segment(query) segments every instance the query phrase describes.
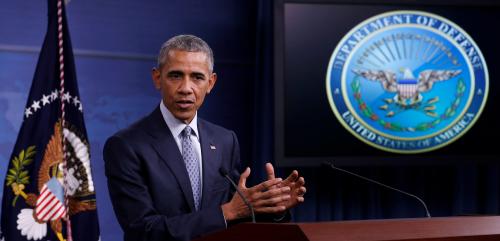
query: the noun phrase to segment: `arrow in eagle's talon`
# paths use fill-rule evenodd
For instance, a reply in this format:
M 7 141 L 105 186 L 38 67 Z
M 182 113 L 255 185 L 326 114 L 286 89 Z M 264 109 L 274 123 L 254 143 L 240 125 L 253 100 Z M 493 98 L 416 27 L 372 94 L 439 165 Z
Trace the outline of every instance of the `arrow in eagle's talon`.
M 423 109 L 426 111 L 432 111 L 436 109 L 436 106 L 434 105 L 429 105 L 431 106 L 427 106 Z
M 433 98 L 432 98 L 427 101 L 427 104 L 431 104 L 435 103 L 439 101 L 439 97 L 437 96 Z
M 435 112 L 427 111 L 426 114 L 432 117 L 437 117 L 437 114 Z

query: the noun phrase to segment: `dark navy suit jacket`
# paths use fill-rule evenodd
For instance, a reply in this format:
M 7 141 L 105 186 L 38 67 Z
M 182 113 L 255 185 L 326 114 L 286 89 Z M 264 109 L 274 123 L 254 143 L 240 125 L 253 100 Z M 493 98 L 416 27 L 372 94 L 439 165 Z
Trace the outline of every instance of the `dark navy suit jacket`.
M 224 229 L 226 226 L 220 205 L 229 201 L 232 195 L 229 184 L 219 172 L 221 167 L 231 171 L 233 180 L 238 180 L 238 172 L 240 160 L 238 143 L 235 133 L 223 128 L 198 118 L 198 127 L 201 146 L 203 169 L 203 190 L 200 210 L 195 212 L 193 197 L 189 179 L 181 154 L 170 131 L 163 118 L 160 109 L 156 108 L 151 114 L 129 127 L 117 133 L 108 139 L 104 148 L 105 170 L 108 182 L 108 186 L 115 213 L 124 233 L 124 240 L 128 241 L 185 240 L 190 240 L 198 236 L 219 230 Z

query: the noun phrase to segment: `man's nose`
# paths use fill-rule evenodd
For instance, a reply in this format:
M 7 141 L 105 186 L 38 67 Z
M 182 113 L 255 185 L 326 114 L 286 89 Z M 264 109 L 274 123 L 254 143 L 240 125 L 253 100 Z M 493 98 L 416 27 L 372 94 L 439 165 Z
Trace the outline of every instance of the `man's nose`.
M 179 92 L 183 94 L 191 94 L 192 92 L 192 84 L 193 84 L 189 76 L 185 76 L 187 77 L 184 77 L 178 89 Z

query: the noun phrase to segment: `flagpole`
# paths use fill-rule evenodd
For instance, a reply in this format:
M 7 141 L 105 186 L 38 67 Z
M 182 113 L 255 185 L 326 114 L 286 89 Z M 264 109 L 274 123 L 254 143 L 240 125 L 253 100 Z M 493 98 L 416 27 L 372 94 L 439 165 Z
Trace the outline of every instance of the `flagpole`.
M 60 81 L 60 90 L 61 112 L 61 132 L 62 136 L 63 162 L 63 171 L 64 193 L 64 197 L 66 209 L 66 214 L 65 216 L 66 220 L 67 238 L 66 236 L 67 241 L 72 241 L 72 237 L 71 222 L 69 214 L 69 202 L 67 178 L 67 168 L 66 147 L 64 135 L 65 119 L 65 98 L 63 98 L 65 90 L 64 61 L 64 48 L 63 33 L 62 0 L 58 0 L 57 3 L 58 27 L 58 39 L 59 59 Z

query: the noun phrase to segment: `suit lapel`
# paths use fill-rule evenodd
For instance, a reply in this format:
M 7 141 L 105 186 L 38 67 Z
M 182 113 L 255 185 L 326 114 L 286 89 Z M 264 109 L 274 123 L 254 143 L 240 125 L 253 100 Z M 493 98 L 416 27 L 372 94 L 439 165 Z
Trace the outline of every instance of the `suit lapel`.
M 214 134 L 207 126 L 204 120 L 198 118 L 198 130 L 200 137 L 202 157 L 203 175 L 203 190 L 202 197 L 201 208 L 208 205 L 210 197 L 210 193 L 211 189 L 214 185 L 214 181 L 219 174 L 220 161 L 217 148 L 217 143 L 214 142 Z
M 148 125 L 148 133 L 156 139 L 152 143 L 155 149 L 168 167 L 171 169 L 171 173 L 175 176 L 184 195 L 184 196 L 192 211 L 195 211 L 193 196 L 189 177 L 181 154 L 171 132 L 165 122 L 162 115 L 159 106 L 150 116 L 150 125 Z

